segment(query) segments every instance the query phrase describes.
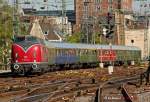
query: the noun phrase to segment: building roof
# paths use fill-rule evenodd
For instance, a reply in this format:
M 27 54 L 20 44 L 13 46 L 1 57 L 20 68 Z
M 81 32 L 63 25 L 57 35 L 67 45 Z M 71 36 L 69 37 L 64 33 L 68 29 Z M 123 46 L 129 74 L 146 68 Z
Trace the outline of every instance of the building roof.
M 42 16 L 58 16 L 56 17 L 61 16 L 62 16 L 62 11 L 60 10 L 45 10 L 37 11 L 36 9 L 30 8 L 25 8 L 23 9 L 24 13 L 25 14 L 29 15 Z M 66 10 L 66 16 L 68 17 L 68 21 L 74 23 L 75 23 L 75 10 Z
M 45 35 L 45 38 L 48 40 L 54 41 L 58 41 L 62 40 L 62 35 L 60 35 L 58 31 L 59 31 L 59 28 L 58 30 L 56 26 L 49 23 L 46 23 L 40 22 L 40 25 L 42 30 Z
M 42 39 L 46 39 L 45 38 L 44 36 L 40 25 L 38 19 L 36 19 L 29 28 L 29 31 L 30 35 L 35 36 Z

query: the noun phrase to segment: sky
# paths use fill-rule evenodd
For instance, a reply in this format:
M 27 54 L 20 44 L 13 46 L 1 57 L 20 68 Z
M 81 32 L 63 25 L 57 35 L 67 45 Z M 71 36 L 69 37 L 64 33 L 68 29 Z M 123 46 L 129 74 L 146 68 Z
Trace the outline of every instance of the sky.
M 31 7 L 35 8 L 39 10 L 41 10 L 41 7 L 45 7 L 45 10 L 48 10 L 46 9 L 51 10 L 60 10 L 62 8 L 61 3 L 62 0 L 48 0 L 48 3 L 44 3 L 43 0 L 18 0 L 21 6 L 28 8 L 32 8 Z M 66 0 L 66 9 L 69 10 L 74 10 L 74 0 Z M 12 4 L 14 0 L 6 0 L 11 4 Z M 28 1 L 32 4 L 22 4 L 27 1 Z
M 146 12 L 150 14 L 150 0 L 134 0 L 133 9 L 135 12 L 142 14 L 146 11 Z
M 39 10 L 41 10 L 40 8 L 45 6 L 45 10 L 61 10 L 61 1 L 63 0 L 48 0 L 48 3 L 44 3 L 43 0 L 19 0 L 22 6 L 27 8 L 31 8 L 31 7 L 35 8 Z M 136 12 L 140 13 L 144 13 L 146 11 L 148 12 L 150 9 L 150 0 L 132 0 L 134 1 L 133 4 L 133 10 Z M 74 10 L 74 0 L 66 0 L 66 9 L 69 10 Z M 31 4 L 29 5 L 22 4 L 23 2 L 27 1 L 31 2 Z M 10 3 L 11 3 L 15 0 L 8 0 L 9 2 Z

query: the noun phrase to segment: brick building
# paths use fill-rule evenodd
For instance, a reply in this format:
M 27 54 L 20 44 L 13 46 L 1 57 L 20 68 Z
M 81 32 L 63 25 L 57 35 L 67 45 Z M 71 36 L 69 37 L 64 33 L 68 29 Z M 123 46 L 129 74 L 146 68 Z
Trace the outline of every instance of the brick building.
M 85 13 L 88 13 L 86 14 L 90 17 L 91 16 L 97 16 L 97 17 L 101 15 L 105 14 L 112 10 L 115 11 L 115 10 L 120 8 L 123 11 L 132 11 L 132 4 L 133 0 L 75 0 L 75 4 L 76 20 L 76 26 L 80 27 L 81 21 L 82 23 L 83 15 L 85 18 Z M 86 12 L 87 10 L 89 12 Z
M 126 12 L 126 11 L 132 11 L 132 2 L 133 2 L 133 0 L 75 0 L 75 12 L 76 12 L 76 25 L 75 25 L 74 30 L 75 32 L 81 32 L 82 29 L 82 26 L 85 23 L 96 25 L 96 27 L 99 27 L 99 26 L 97 26 L 98 25 L 98 23 L 102 21 L 103 24 L 106 24 L 107 21 L 107 15 L 109 11 L 110 13 L 112 13 L 114 16 L 116 11 L 117 12 L 119 8 L 121 11 Z M 114 44 L 115 43 L 115 44 L 120 44 L 121 43 L 121 44 L 124 44 L 124 41 L 119 41 L 119 39 L 120 37 L 118 37 L 119 36 L 119 34 L 115 34 L 115 38 L 112 40 Z M 116 13 L 117 14 L 117 17 L 115 17 L 115 21 L 122 21 L 118 23 L 122 23 L 120 25 L 123 25 L 124 23 L 123 20 L 119 20 L 119 19 L 123 19 L 123 15 L 119 16 L 119 14 L 118 13 Z M 118 26 L 116 27 L 116 30 L 120 30 L 115 32 L 121 33 L 120 32 L 123 33 L 123 31 L 122 31 L 123 29 L 121 28 L 121 26 Z M 114 42 L 116 37 L 117 38 L 117 42 Z M 97 32 L 101 32 L 96 30 Z M 96 28 L 96 29 L 99 29 L 99 28 Z M 121 34 L 121 36 L 124 34 Z M 95 23 L 97 23 L 97 25 Z M 89 27 L 88 29 L 90 29 Z M 94 20 L 93 19 L 94 19 Z

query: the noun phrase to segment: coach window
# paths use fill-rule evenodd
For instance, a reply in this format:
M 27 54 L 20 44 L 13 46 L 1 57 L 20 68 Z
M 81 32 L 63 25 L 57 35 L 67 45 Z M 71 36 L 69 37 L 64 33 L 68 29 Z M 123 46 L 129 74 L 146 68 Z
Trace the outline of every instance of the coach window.
M 82 54 L 82 50 L 80 48 L 79 53 L 80 57 Z
M 66 56 L 66 49 L 63 49 L 63 56 Z
M 75 53 L 75 49 L 72 49 L 72 54 L 74 57 Z
M 58 55 L 61 56 L 61 49 L 58 49 Z
M 87 50 L 83 49 L 82 55 L 85 55 L 86 51 Z
M 88 54 L 88 50 L 86 49 L 85 51 L 85 55 Z
M 93 54 L 93 50 L 88 50 L 88 54 L 92 55 Z
M 60 56 L 62 56 L 62 49 L 58 49 L 59 55 Z
M 59 49 L 56 49 L 57 52 L 57 56 L 60 56 Z
M 65 49 L 65 56 L 68 56 L 68 49 Z
M 81 56 L 81 51 L 83 50 L 79 49 L 79 56 Z
M 78 50 L 78 54 L 80 57 L 80 53 L 81 49 Z
M 57 57 L 59 54 L 58 49 L 55 50 L 56 52 Z
M 83 54 L 84 56 L 85 51 L 83 48 L 80 52 L 82 56 Z
M 95 50 L 92 50 L 92 55 L 94 55 L 95 54 Z
M 60 51 L 62 52 L 62 56 L 66 55 L 65 54 L 65 50 L 63 49 Z
M 62 56 L 65 56 L 65 49 L 62 49 Z
M 66 56 L 69 56 L 69 49 L 66 49 Z
M 69 55 L 72 56 L 72 49 L 69 49 Z
M 63 56 L 66 56 L 66 49 L 63 49 Z
M 92 50 L 87 50 L 87 54 L 91 55 L 92 54 Z
M 64 56 L 67 56 L 67 49 L 64 49 Z
M 82 48 L 80 51 L 80 56 L 82 56 L 83 52 Z
M 76 51 L 77 50 L 73 49 L 73 55 L 76 55 Z
M 77 57 L 79 53 L 78 52 L 79 49 L 76 49 L 76 55 Z
M 69 56 L 68 51 L 68 49 L 66 49 L 65 52 L 66 56 Z

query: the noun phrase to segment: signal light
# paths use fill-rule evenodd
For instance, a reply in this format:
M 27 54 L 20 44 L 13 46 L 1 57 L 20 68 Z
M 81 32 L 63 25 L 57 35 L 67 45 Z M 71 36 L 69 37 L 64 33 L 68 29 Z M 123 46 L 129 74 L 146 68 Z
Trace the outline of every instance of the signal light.
M 107 30 L 104 26 L 103 31 L 103 35 L 107 36 L 105 35 L 107 35 L 108 29 Z
M 114 27 L 116 26 L 113 25 L 110 25 L 106 26 L 103 30 L 103 34 L 104 34 L 106 38 L 110 38 L 111 39 L 112 38 L 115 31 L 114 32 Z

